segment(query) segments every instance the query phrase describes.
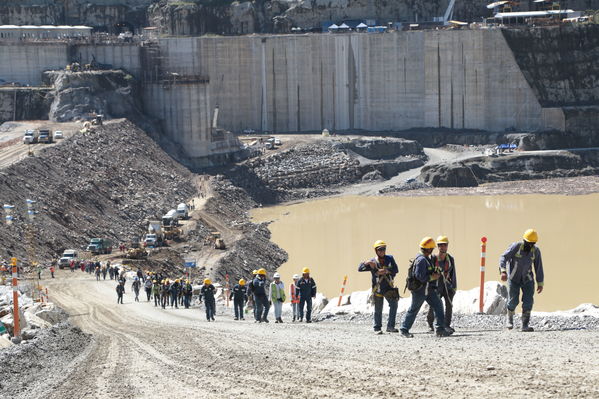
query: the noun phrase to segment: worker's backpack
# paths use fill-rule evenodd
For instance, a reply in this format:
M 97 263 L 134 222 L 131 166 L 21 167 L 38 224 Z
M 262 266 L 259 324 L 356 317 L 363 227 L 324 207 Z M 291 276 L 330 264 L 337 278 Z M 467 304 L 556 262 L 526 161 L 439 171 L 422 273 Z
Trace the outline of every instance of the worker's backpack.
M 404 288 L 404 294 L 406 290 L 407 289 L 411 291 L 416 291 L 420 289 L 424 286 L 424 283 L 423 283 L 414 276 L 414 270 L 415 262 L 416 258 L 410 260 L 410 267 L 408 268 L 406 281 L 406 285 Z

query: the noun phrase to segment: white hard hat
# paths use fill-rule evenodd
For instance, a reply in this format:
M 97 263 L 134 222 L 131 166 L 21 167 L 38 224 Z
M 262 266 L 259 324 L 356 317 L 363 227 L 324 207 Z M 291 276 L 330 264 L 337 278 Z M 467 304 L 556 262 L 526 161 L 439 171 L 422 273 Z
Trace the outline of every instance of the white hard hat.
M 294 274 L 292 278 L 295 280 L 299 279 L 301 277 L 297 274 Z
M 275 273 L 273 276 L 273 278 L 280 278 L 281 277 L 279 273 Z

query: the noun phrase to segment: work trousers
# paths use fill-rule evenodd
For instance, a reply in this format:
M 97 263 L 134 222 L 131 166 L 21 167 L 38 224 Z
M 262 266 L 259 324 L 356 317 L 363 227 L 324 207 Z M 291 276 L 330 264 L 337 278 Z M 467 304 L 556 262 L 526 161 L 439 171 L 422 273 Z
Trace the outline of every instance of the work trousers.
M 166 293 L 161 295 L 161 305 L 163 309 L 165 308 L 168 303 L 168 293 L 167 295 Z
M 176 293 L 172 293 L 171 296 L 171 304 L 170 302 L 171 307 L 179 308 L 178 307 L 178 302 L 177 304 L 178 298 L 178 294 Z
M 215 299 L 211 298 L 211 299 L 206 298 L 204 301 L 206 313 L 206 317 L 208 321 L 209 320 L 214 319 L 215 311 Z
M 255 308 L 256 306 L 255 319 L 258 321 L 267 319 L 268 312 L 269 310 L 269 306 L 268 299 L 266 295 L 256 295 L 255 298 Z
M 139 293 L 139 289 L 134 289 L 135 297 L 135 301 L 139 302 L 139 297 L 138 299 Z
M 151 298 L 151 290 L 153 289 L 149 288 L 147 288 L 145 289 L 147 297 L 147 301 L 149 302 Z
M 450 327 L 452 319 L 452 307 L 453 298 L 455 294 L 455 289 L 448 287 L 448 291 L 443 287 L 439 289 L 439 294 L 440 298 L 444 299 L 445 313 L 444 318 L 444 322 L 446 327 Z M 427 321 L 430 328 L 433 328 L 434 314 L 433 308 L 429 306 L 429 310 L 427 316 Z
M 515 282 L 511 280 L 508 280 L 508 293 L 509 297 L 507 307 L 509 311 L 514 311 L 519 303 L 520 289 L 522 292 L 522 311 L 524 312 L 532 310 L 534 301 L 534 297 L 535 284 L 533 280 L 530 280 L 526 282 Z
M 244 299 L 242 298 L 234 298 L 234 307 L 235 317 L 238 318 L 244 318 Z
M 282 310 L 283 302 L 278 300 L 274 300 L 273 302 L 275 319 L 280 319 L 282 316 Z
M 190 307 L 192 294 L 187 294 L 185 295 L 184 296 L 184 305 L 187 310 Z
M 303 319 L 304 315 L 304 305 L 306 308 L 306 321 L 311 321 L 312 305 L 312 297 L 303 298 L 305 297 L 300 297 L 299 310 L 299 315 L 300 319 Z
M 373 314 L 374 321 L 373 326 L 375 331 L 380 331 L 382 327 L 382 314 L 384 302 L 385 297 L 374 295 L 374 316 Z M 396 324 L 396 317 L 398 305 L 398 299 L 387 299 L 389 306 L 389 314 L 387 322 L 387 329 L 394 329 Z
M 402 330 L 409 331 L 412 326 L 421 307 L 425 301 L 432 307 L 435 315 L 435 325 L 437 330 L 441 330 L 445 327 L 444 322 L 444 315 L 443 304 L 440 299 L 436 290 L 429 290 L 429 294 L 426 294 L 426 289 L 417 290 L 412 292 L 412 300 L 411 305 L 404 318 L 401 328 Z
M 117 305 L 118 303 L 123 304 L 123 294 L 116 294 L 118 295 L 117 300 Z
M 156 307 L 159 306 L 160 303 L 160 299 L 159 294 L 155 294 L 154 297 L 154 302 Z
M 298 319 L 299 317 L 299 303 L 293 303 L 292 301 L 292 305 L 293 317 L 294 319 Z

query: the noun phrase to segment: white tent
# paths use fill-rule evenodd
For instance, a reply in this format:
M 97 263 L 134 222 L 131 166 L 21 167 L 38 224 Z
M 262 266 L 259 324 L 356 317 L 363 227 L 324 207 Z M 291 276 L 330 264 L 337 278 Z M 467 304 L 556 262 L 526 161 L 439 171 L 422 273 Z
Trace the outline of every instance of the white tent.
M 335 30 L 339 29 L 339 26 L 335 24 L 333 24 L 329 26 L 328 29 L 329 30 Z
M 342 23 L 339 27 L 339 29 L 349 29 L 349 26 L 344 23 Z
M 355 28 L 367 28 L 367 25 L 363 23 L 361 23 Z

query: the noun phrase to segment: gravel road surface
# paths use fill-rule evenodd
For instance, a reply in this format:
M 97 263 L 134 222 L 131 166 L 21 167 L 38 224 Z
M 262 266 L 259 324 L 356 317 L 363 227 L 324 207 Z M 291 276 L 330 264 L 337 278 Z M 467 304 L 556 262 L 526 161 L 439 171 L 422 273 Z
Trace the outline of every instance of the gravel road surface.
M 113 281 L 98 282 L 87 274 L 60 271 L 56 280 L 50 282 L 50 298 L 71 314 L 71 322 L 93 336 L 90 346 L 71 361 L 53 366 L 60 381 L 44 391 L 44 398 L 86 397 L 103 398 L 158 398 L 171 397 L 250 398 L 342 398 L 391 397 L 396 398 L 439 397 L 544 397 L 599 397 L 599 331 L 578 330 L 526 333 L 472 328 L 460 329 L 451 338 L 439 339 L 427 333 L 421 323 L 415 327 L 415 339 L 403 339 L 396 334 L 373 335 L 369 324 L 340 321 L 326 321 L 309 324 L 256 324 L 251 321 L 234 321 L 228 311 L 217 314 L 216 323 L 207 323 L 203 317 L 203 308 L 163 310 L 145 302 L 134 303 L 128 281 L 124 305 L 117 305 Z M 30 392 L 40 392 L 33 385 Z

